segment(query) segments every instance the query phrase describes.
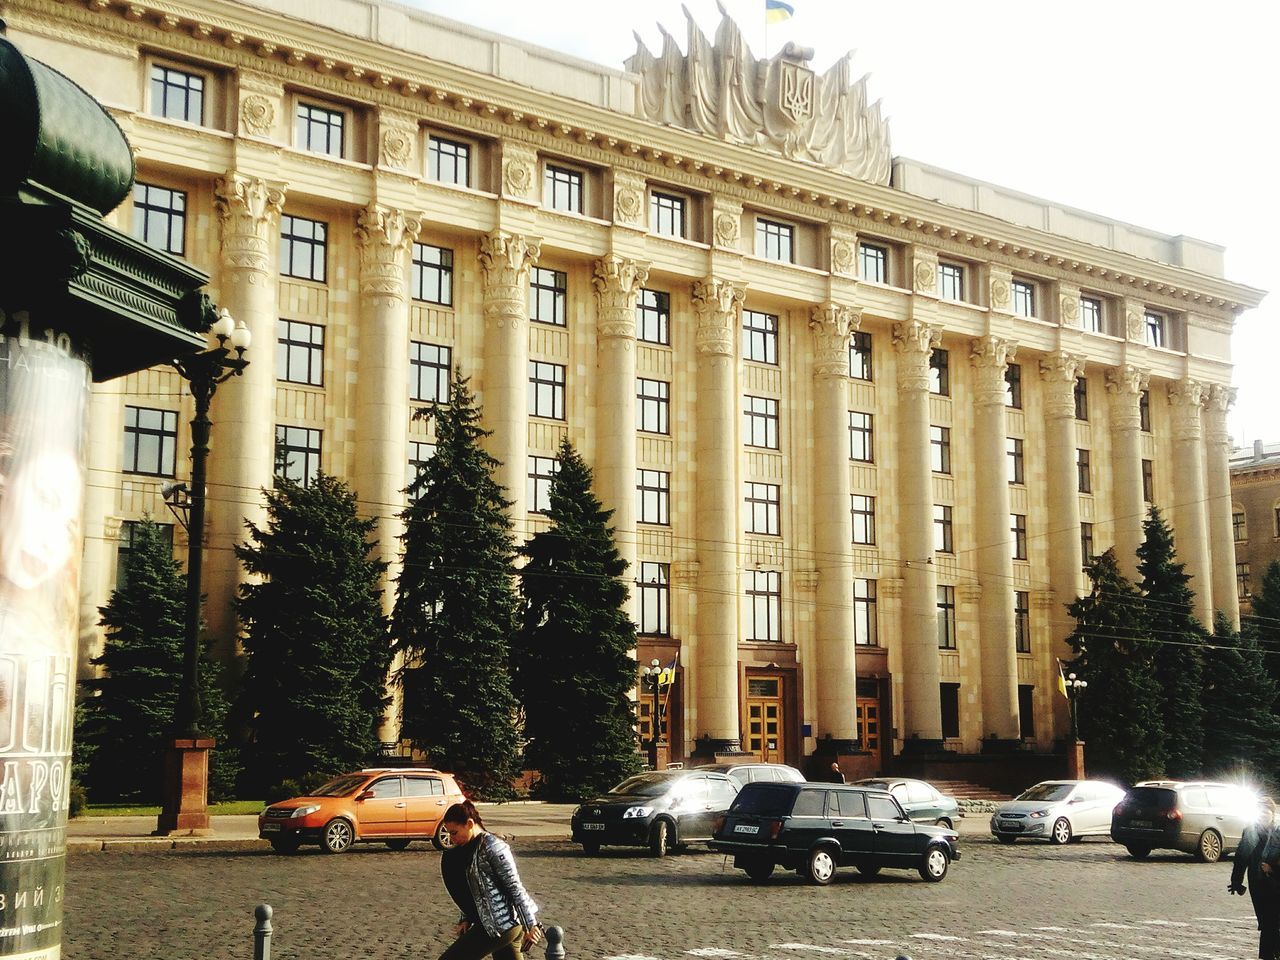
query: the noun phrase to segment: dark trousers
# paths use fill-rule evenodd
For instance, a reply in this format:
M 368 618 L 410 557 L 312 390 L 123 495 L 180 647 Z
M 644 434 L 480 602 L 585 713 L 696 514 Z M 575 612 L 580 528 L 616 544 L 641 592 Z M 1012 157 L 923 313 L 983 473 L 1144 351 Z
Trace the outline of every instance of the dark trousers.
M 518 924 L 496 938 L 489 936 L 481 924 L 473 923 L 464 934 L 460 937 L 441 955 L 440 960 L 480 960 L 491 955 L 496 960 L 521 960 L 521 946 L 525 931 L 524 927 Z
M 1271 880 L 1261 877 L 1259 882 L 1250 884 L 1249 889 L 1260 933 L 1259 940 L 1259 960 L 1280 960 L 1280 896 Z

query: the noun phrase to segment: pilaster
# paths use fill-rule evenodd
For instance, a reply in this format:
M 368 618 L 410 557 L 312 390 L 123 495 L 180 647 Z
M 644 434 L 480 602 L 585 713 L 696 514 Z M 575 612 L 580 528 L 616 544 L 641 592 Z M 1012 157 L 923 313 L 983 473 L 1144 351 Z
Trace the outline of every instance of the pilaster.
M 1209 546 L 1206 515 L 1205 460 L 1201 411 L 1208 390 L 1201 382 L 1189 378 L 1168 384 L 1167 392 L 1173 418 L 1174 453 L 1173 466 L 1178 481 L 1173 516 L 1177 553 L 1191 578 L 1189 586 L 1195 593 L 1194 613 L 1206 629 L 1212 629 L 1212 614 L 1214 607 L 1213 583 L 1210 574 Z
M 1231 523 L 1232 507 L 1229 466 L 1232 443 L 1227 424 L 1227 414 L 1236 397 L 1236 388 L 1214 383 L 1209 388 L 1204 411 L 1207 509 L 1213 576 L 1213 606 L 1230 620 L 1234 629 L 1239 629 L 1240 613 L 1235 581 L 1235 555 L 1234 536 Z

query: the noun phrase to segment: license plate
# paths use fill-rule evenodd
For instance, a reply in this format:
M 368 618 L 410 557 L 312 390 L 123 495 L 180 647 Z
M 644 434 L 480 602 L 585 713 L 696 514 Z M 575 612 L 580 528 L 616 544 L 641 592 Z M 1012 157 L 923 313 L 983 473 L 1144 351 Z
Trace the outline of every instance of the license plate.
M 1135 819 L 1130 822 L 1131 827 L 1142 828 L 1151 828 L 1153 825 L 1152 821 Z
M 1002 822 L 1000 826 L 1001 829 L 1007 832 L 1021 832 L 1023 829 L 1023 824 L 1019 823 L 1012 823 Z
M 747 834 L 758 834 L 759 830 L 759 825 L 736 824 L 734 828 L 734 833 Z
M 261 826 L 260 832 L 264 833 L 277 832 L 281 832 L 281 824 L 275 823 L 266 823 Z
M 584 831 L 603 831 L 606 826 L 602 823 L 592 823 L 588 822 L 580 824 Z

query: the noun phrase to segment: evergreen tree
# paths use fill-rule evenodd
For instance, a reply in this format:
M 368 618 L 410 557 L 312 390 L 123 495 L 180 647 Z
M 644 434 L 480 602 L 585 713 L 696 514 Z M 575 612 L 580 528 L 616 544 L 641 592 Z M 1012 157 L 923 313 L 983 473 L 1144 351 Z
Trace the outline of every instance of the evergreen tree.
M 1137 551 L 1141 590 L 1145 599 L 1146 631 L 1151 638 L 1155 676 L 1161 691 L 1161 707 L 1166 755 L 1166 774 L 1179 779 L 1202 774 L 1204 709 L 1202 703 L 1202 652 L 1205 630 L 1193 615 L 1193 593 L 1189 586 L 1190 577 L 1176 558 L 1173 532 L 1155 505 L 1144 524 L 1145 539 Z
M 591 491 L 592 471 L 566 438 L 559 449 L 559 467 L 550 484 L 549 529 L 538 533 L 521 549 L 528 561 L 521 571 L 521 587 L 525 603 L 522 626 L 513 645 L 514 689 L 525 710 L 526 763 L 541 772 L 543 790 L 550 799 L 578 800 L 604 791 L 639 769 L 630 692 L 636 683 L 636 666 L 630 652 L 636 646 L 635 626 L 624 608 L 630 591 L 624 579 L 626 564 L 615 547 L 609 512 Z
M 1108 550 L 1091 563 L 1087 570 L 1092 586 L 1090 594 L 1073 602 L 1068 609 L 1076 621 L 1076 628 L 1068 641 L 1076 655 L 1073 669 L 1089 685 L 1079 694 L 1078 711 L 1081 736 L 1086 741 L 1090 771 L 1128 783 L 1162 774 L 1165 762 L 1161 715 L 1161 694 L 1154 673 L 1141 595 L 1130 581 L 1120 573 L 1113 550 Z
M 415 418 L 435 421 L 436 450 L 409 486 L 410 504 L 404 512 L 404 557 L 392 619 L 395 648 L 404 658 L 399 677 L 404 688 L 403 733 L 438 766 L 455 772 L 481 798 L 509 797 L 517 765 L 516 703 L 511 691 L 509 645 L 517 624 L 513 538 L 502 490 L 492 475 L 499 462 L 481 449 L 480 440 L 486 436 L 467 381 L 457 374 L 451 384 L 450 402 L 416 410 Z
M 376 753 L 391 651 L 381 607 L 381 580 L 387 564 L 371 556 L 376 520 L 359 518 L 355 494 L 339 479 L 321 473 L 306 486 L 282 478 L 267 494 L 267 522 L 264 529 L 248 523 L 249 542 L 235 548 L 246 571 L 260 579 L 243 585 L 237 607 L 246 628 L 244 643 L 247 659 L 241 694 L 241 713 L 249 719 L 250 743 L 244 748 L 248 783 L 262 791 L 286 779 L 302 779 L 358 767 Z
M 1267 668 L 1264 655 L 1251 631 L 1235 632 L 1223 614 L 1217 614 L 1212 643 L 1205 648 L 1204 690 L 1205 719 L 1204 768 L 1206 774 L 1214 776 L 1249 774 L 1259 783 L 1275 779 L 1280 760 L 1280 720 L 1274 711 L 1279 691 Z
M 1266 568 L 1252 595 L 1250 602 L 1252 614 L 1244 619 L 1263 653 L 1271 677 L 1280 685 L 1280 560 L 1273 560 Z

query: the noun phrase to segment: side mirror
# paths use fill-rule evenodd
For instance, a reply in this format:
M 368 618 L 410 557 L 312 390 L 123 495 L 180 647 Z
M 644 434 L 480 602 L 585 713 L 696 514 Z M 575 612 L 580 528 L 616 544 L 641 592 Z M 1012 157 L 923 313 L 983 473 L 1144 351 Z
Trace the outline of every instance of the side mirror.
M 365 790 L 355 798 L 358 803 L 365 800 L 371 799 L 375 796 L 373 790 Z

